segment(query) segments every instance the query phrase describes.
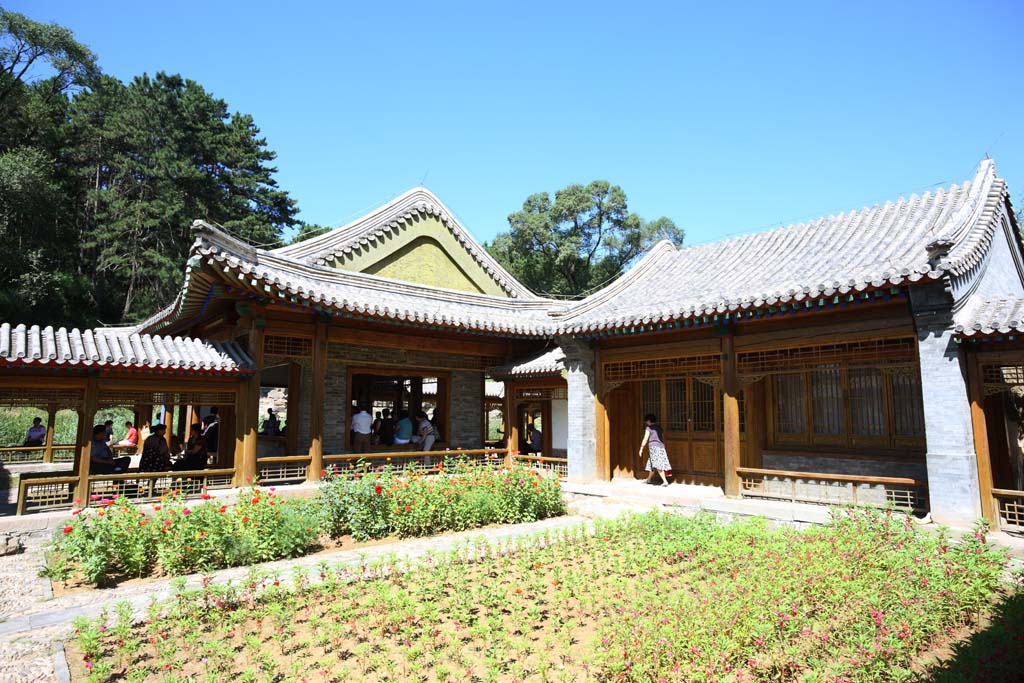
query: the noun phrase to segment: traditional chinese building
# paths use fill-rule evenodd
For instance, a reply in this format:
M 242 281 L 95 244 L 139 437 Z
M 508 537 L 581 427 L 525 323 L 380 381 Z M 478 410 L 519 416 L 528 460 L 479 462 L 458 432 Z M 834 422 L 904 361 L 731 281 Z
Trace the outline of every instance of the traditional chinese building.
M 1019 423 L 1024 370 L 1019 339 L 1024 285 L 1024 253 L 1006 189 L 991 160 L 983 162 L 972 180 L 950 188 L 784 228 L 684 249 L 661 242 L 615 282 L 580 301 L 555 301 L 534 295 L 496 262 L 431 192 L 419 187 L 341 229 L 281 249 L 259 250 L 199 221 L 180 292 L 169 306 L 136 327 L 82 332 L 5 325 L 0 328 L 0 383 L 5 403 L 48 407 L 77 409 L 81 416 L 75 470 L 21 487 L 25 510 L 69 504 L 69 486 L 81 497 L 115 479 L 89 474 L 84 435 L 100 405 L 128 406 L 148 418 L 157 404 L 181 426 L 218 409 L 221 429 L 216 466 L 224 486 L 258 476 L 265 481 L 317 480 L 326 464 L 352 462 L 347 430 L 354 406 L 428 412 L 440 435 L 436 447 L 487 457 L 488 411 L 500 405 L 506 453 L 581 481 L 646 476 L 638 453 L 644 413 L 660 416 L 675 480 L 722 487 L 726 494 L 824 502 L 888 503 L 929 512 L 939 521 L 965 522 L 984 515 L 1009 527 L 1024 523 Z M 288 397 L 285 434 L 261 434 L 259 401 L 270 386 Z M 56 446 L 49 441 L 38 456 L 55 461 Z M 500 391 L 488 390 L 487 378 L 504 383 Z

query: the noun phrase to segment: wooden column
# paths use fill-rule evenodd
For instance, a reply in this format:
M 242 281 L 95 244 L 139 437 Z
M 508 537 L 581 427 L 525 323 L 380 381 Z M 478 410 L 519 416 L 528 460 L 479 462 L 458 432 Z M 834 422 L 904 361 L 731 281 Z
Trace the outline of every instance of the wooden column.
M 191 402 L 187 404 L 185 411 L 184 438 L 186 442 L 190 438 L 192 426 L 195 418 L 195 410 L 194 406 Z
M 78 453 L 78 471 L 79 481 L 77 486 L 75 498 L 79 507 L 83 507 L 89 504 L 89 479 L 91 460 L 91 448 L 93 421 L 98 408 L 98 380 L 94 378 L 88 378 L 86 385 L 83 404 L 79 414 L 76 442 Z
M 724 488 L 726 496 L 739 496 L 739 477 L 736 470 L 741 460 L 740 426 L 738 400 L 740 388 L 738 379 L 733 335 L 731 333 L 722 339 L 723 381 L 724 398 L 723 403 L 723 424 L 724 428 L 723 451 L 723 464 Z
M 594 366 L 596 375 L 595 408 L 595 427 L 596 475 L 599 480 L 610 481 L 612 477 L 611 472 L 609 439 L 610 434 L 609 419 L 607 408 L 607 396 L 603 378 L 604 374 L 601 362 L 601 352 L 599 348 L 595 352 Z
M 287 392 L 286 423 L 286 440 L 285 447 L 287 456 L 296 455 L 298 450 L 298 418 L 301 402 L 301 374 L 302 366 L 292 361 L 289 365 L 289 376 Z
M 552 400 L 547 400 L 542 402 L 541 406 L 542 420 L 542 456 L 547 457 L 552 457 Z
M 242 480 L 244 484 L 249 484 L 255 481 L 257 473 L 257 461 L 259 406 L 261 377 L 264 361 L 263 345 L 264 337 L 263 320 L 253 320 L 250 328 L 248 344 L 248 353 L 256 368 L 256 372 L 243 389 L 244 401 L 246 408 L 243 445 Z
M 235 405 L 231 411 L 232 421 L 231 427 L 234 435 L 233 440 L 233 454 L 232 465 L 235 471 L 233 484 L 237 487 L 245 485 L 243 474 L 244 446 L 244 437 L 246 432 L 247 418 L 246 411 L 247 397 L 246 390 L 248 383 L 243 381 L 235 399 Z M 222 423 L 219 429 L 223 429 L 225 425 Z
M 175 412 L 175 406 L 172 404 L 165 404 L 164 409 L 164 423 L 166 427 L 165 434 L 165 440 L 170 448 L 174 434 Z
M 518 451 L 518 418 L 515 412 L 516 408 L 513 398 L 515 390 L 513 382 L 506 381 L 504 384 L 505 388 L 505 400 L 504 415 L 506 447 L 506 466 L 509 467 L 513 464 L 513 455 Z
M 981 364 L 977 354 L 973 352 L 966 352 L 966 361 L 968 376 L 968 393 L 977 465 L 981 508 L 983 517 L 989 520 L 994 526 L 998 527 L 998 520 L 992 495 L 993 481 L 986 417 L 984 410 L 984 391 Z
M 55 425 L 57 410 L 56 402 L 49 402 L 47 406 L 47 430 L 45 440 L 45 448 L 43 458 L 43 463 L 52 463 L 53 459 L 53 445 L 55 429 Z
M 310 406 L 310 444 L 309 448 L 310 462 L 307 472 L 307 481 L 315 482 L 320 480 L 323 467 L 323 439 L 326 391 L 325 382 L 328 367 L 327 358 L 327 332 L 325 323 L 317 323 L 313 346 Z

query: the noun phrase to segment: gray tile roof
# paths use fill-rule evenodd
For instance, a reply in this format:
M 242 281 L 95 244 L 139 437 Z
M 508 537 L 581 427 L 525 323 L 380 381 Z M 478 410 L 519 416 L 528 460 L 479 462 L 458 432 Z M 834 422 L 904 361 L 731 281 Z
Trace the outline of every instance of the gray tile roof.
M 580 301 L 566 302 L 528 296 L 508 297 L 484 295 L 400 281 L 315 264 L 316 255 L 337 247 L 348 228 L 271 252 L 254 248 L 204 223 L 196 222 L 197 239 L 187 265 L 183 290 L 173 304 L 141 325 L 139 329 L 152 332 L 201 314 L 212 290 L 224 286 L 257 298 L 356 319 L 373 319 L 408 325 L 508 336 L 552 337 L 558 335 L 588 334 L 814 300 L 825 297 L 866 292 L 920 281 L 951 278 L 957 291 L 969 292 L 969 279 L 984 265 L 1008 192 L 990 160 L 984 161 L 972 181 L 893 202 L 770 231 L 682 249 L 660 242 L 636 265 L 610 285 Z M 416 204 L 424 198 L 418 190 L 399 198 Z M 360 231 L 371 223 L 357 222 Z
M 299 304 L 348 316 L 380 318 L 404 324 L 450 328 L 515 336 L 543 336 L 553 333 L 554 325 L 546 313 L 554 301 L 485 295 L 399 281 L 372 275 L 305 263 L 275 252 L 255 249 L 205 224 L 198 224 L 198 240 L 193 247 L 189 273 L 182 295 L 174 304 L 142 324 L 141 329 L 157 329 L 189 308 L 195 312 L 205 296 L 205 290 L 192 288 L 190 284 L 198 281 L 198 268 L 202 266 L 216 273 L 220 280 L 237 289 L 284 303 Z
M 1024 333 L 1024 299 L 1009 297 L 995 299 L 979 300 L 956 314 L 955 330 L 958 335 L 963 337 L 1015 334 Z
M 1006 197 L 1005 183 L 997 177 L 993 162 L 985 160 L 972 181 L 893 202 L 765 232 L 682 249 L 661 242 L 630 271 L 599 292 L 553 312 L 562 333 L 581 333 L 735 311 L 938 278 L 970 268 L 985 254 L 995 230 L 991 206 Z
M 562 348 L 555 347 L 502 366 L 498 366 L 488 369 L 491 376 L 499 378 L 510 377 L 525 377 L 561 374 L 564 369 L 565 354 Z
M 430 191 L 421 186 L 408 191 L 381 207 L 346 225 L 314 238 L 273 250 L 275 254 L 315 265 L 326 265 L 336 258 L 365 246 L 371 246 L 378 240 L 386 240 L 391 233 L 399 231 L 411 223 L 415 214 L 437 218 L 472 257 L 503 290 L 513 297 L 536 299 L 536 295 L 518 281 L 479 244 L 454 216 L 452 212 Z
M 0 323 L 0 365 L 40 366 L 78 366 L 82 367 L 155 369 L 191 372 L 236 373 L 252 371 L 252 360 L 238 345 L 232 342 L 217 342 L 188 338 L 141 334 L 133 327 L 88 329 L 84 330 L 9 324 Z

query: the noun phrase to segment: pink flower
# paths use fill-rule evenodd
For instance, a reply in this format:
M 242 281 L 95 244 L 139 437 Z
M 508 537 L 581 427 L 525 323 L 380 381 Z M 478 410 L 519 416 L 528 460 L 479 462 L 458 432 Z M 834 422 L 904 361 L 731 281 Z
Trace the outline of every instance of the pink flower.
M 191 510 L 188 508 L 184 508 L 182 512 L 183 515 L 187 515 L 191 514 Z

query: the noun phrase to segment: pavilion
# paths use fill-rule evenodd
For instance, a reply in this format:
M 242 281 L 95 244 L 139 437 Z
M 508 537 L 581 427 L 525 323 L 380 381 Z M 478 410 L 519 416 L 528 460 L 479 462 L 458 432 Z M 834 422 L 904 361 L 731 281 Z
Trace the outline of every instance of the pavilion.
M 135 327 L 81 331 L 0 326 L 0 404 L 48 407 L 71 407 L 81 415 L 74 468 L 63 475 L 25 480 L 19 493 L 25 511 L 73 504 L 119 481 L 137 482 L 137 475 L 89 475 L 86 433 L 99 406 L 121 405 L 147 416 L 157 404 L 182 427 L 217 406 L 222 426 L 216 469 L 192 474 L 209 486 L 231 486 L 259 476 L 263 482 L 316 481 L 326 464 L 350 462 L 348 424 L 354 405 L 430 411 L 440 433 L 439 449 L 489 457 L 487 415 L 498 404 L 504 409 L 504 457 L 522 459 L 579 481 L 646 476 L 638 453 L 644 413 L 660 415 L 675 480 L 722 487 L 725 494 L 817 502 L 885 503 L 929 513 L 938 521 L 963 523 L 984 516 L 1006 528 L 1024 528 L 1024 470 L 1018 436 L 1024 393 L 1024 250 L 1004 182 L 987 159 L 970 182 L 776 230 L 683 249 L 661 242 L 616 281 L 582 300 L 566 302 L 539 297 L 521 284 L 483 249 L 438 198 L 423 188 L 414 189 L 350 224 L 297 244 L 270 250 L 257 249 L 200 220 L 180 290 L 170 305 Z M 286 390 L 288 429 L 282 438 L 259 435 L 260 395 L 269 386 Z M 522 433 L 539 419 L 543 436 L 541 454 L 520 454 Z M 37 458 L 53 461 L 56 446 L 49 441 Z

